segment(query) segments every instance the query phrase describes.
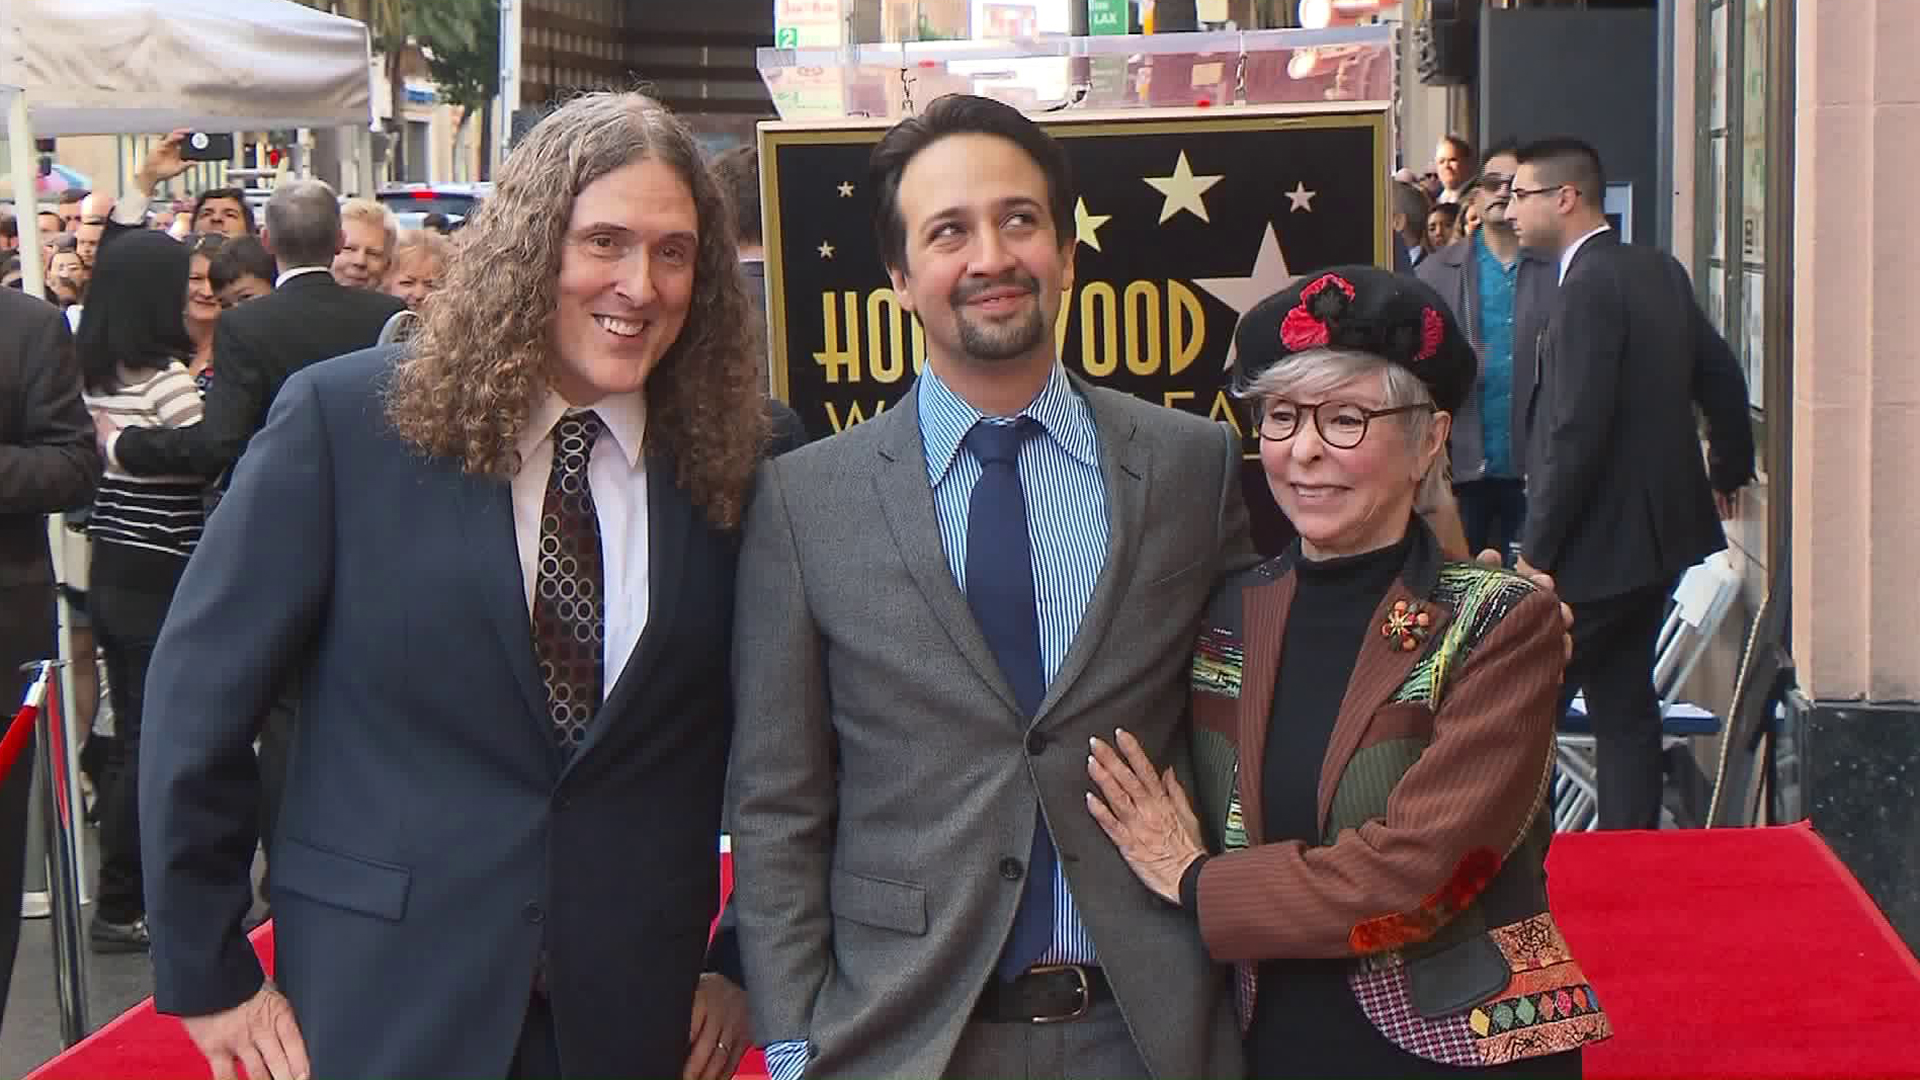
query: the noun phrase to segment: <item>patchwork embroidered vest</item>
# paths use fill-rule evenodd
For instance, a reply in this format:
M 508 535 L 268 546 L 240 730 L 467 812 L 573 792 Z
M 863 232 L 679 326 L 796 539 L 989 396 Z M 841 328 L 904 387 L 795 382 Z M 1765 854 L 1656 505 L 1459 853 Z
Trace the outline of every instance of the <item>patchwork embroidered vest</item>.
M 1351 941 L 1357 953 L 1348 981 L 1364 1013 L 1387 1038 L 1416 1056 L 1457 1066 L 1484 1066 L 1565 1050 L 1612 1034 L 1606 1018 L 1547 910 L 1543 859 L 1552 833 L 1545 805 L 1551 782 L 1551 767 L 1540 777 L 1532 823 L 1509 852 L 1472 852 L 1418 911 L 1372 919 L 1354 928 Z M 1213 851 L 1243 849 L 1250 843 L 1240 796 L 1241 763 L 1230 724 L 1205 720 L 1237 712 L 1245 658 L 1241 632 L 1243 588 L 1228 586 L 1215 600 L 1191 661 L 1196 802 Z M 1389 701 L 1394 704 L 1420 704 L 1437 713 L 1452 677 L 1466 665 L 1475 648 L 1534 587 L 1516 575 L 1470 563 L 1442 563 L 1427 602 L 1453 612 Z M 1389 797 L 1431 739 L 1406 736 L 1374 744 L 1356 753 L 1339 778 L 1321 841 L 1331 845 L 1342 832 L 1386 816 Z M 1256 961 L 1236 964 L 1236 1002 L 1243 1032 L 1250 1026 L 1258 990 Z M 1241 584 L 1250 587 L 1277 581 L 1291 571 L 1291 560 L 1284 556 L 1249 572 Z

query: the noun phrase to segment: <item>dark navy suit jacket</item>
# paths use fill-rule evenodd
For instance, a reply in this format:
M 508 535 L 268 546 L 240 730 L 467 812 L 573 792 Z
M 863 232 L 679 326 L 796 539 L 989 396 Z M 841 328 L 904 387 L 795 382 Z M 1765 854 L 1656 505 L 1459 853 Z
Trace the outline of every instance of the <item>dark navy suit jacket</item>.
M 390 432 L 378 395 L 397 348 L 358 352 L 299 371 L 284 386 L 186 572 L 152 662 L 139 789 L 158 1008 L 190 1016 L 234 1006 L 257 990 L 262 974 L 242 934 L 259 791 L 251 742 L 276 690 L 291 671 L 304 672 L 302 703 L 272 864 L 278 983 L 292 1000 L 319 1080 L 505 1076 L 544 951 L 561 1057 L 570 1076 L 678 1077 L 686 1060 L 691 997 L 704 960 L 718 889 L 716 842 L 731 724 L 728 670 L 737 540 L 708 526 L 661 458 L 649 470 L 651 608 L 645 632 L 579 753 L 563 762 L 552 746 L 531 640 L 506 483 L 418 453 Z

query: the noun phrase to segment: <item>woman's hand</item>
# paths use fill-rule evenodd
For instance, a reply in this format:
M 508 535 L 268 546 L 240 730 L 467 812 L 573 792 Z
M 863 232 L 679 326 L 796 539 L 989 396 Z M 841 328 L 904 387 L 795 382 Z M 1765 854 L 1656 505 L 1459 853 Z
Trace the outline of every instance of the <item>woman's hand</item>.
M 1123 729 L 1116 729 L 1117 748 L 1093 737 L 1087 770 L 1099 793 L 1086 795 L 1088 808 L 1143 884 L 1162 900 L 1178 905 L 1181 878 L 1192 862 L 1206 853 L 1197 816 L 1171 767 L 1158 775 L 1140 743 Z

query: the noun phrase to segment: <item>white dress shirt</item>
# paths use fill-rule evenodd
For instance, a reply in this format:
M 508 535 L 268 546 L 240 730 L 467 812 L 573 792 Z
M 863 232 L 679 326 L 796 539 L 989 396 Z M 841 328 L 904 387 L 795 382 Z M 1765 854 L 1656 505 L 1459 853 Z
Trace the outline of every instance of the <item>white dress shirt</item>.
M 647 625 L 650 599 L 648 481 L 642 447 L 646 417 L 645 401 L 639 392 L 605 397 L 591 406 L 605 427 L 595 445 L 588 466 L 588 484 L 594 501 L 601 538 L 605 619 L 603 699 L 610 694 Z M 518 443 L 522 465 L 510 484 L 515 533 L 528 612 L 531 620 L 537 572 L 537 555 L 545 495 L 553 460 L 552 427 L 571 409 L 559 393 L 551 392 L 536 406 Z
M 1562 254 L 1559 265 L 1559 282 L 1564 284 L 1564 279 L 1574 258 L 1583 245 L 1594 237 L 1610 230 L 1610 224 L 1604 223 L 1597 228 L 1584 235 L 1572 243 Z
M 277 277 L 274 284 L 276 289 L 284 285 L 292 278 L 311 273 L 332 273 L 329 266 L 299 266 L 281 272 Z

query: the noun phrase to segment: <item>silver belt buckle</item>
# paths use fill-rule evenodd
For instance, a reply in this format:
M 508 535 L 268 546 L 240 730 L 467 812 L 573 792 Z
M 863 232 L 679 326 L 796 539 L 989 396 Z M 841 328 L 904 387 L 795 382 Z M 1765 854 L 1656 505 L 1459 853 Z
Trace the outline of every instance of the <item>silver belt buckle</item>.
M 1058 965 L 1038 965 L 1029 969 L 1027 974 L 1049 974 L 1056 971 L 1069 970 L 1075 973 L 1079 986 L 1079 1006 L 1073 1011 L 1066 1014 L 1050 1016 L 1036 1016 L 1029 1018 L 1032 1024 L 1050 1024 L 1071 1021 L 1085 1016 L 1091 1008 L 1091 988 L 1086 969 L 1082 964 L 1060 964 Z

